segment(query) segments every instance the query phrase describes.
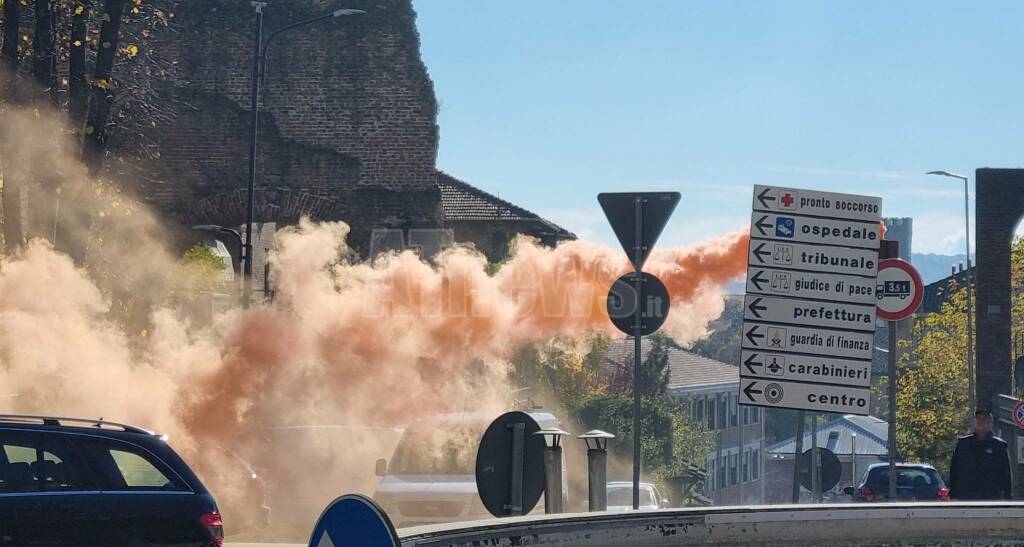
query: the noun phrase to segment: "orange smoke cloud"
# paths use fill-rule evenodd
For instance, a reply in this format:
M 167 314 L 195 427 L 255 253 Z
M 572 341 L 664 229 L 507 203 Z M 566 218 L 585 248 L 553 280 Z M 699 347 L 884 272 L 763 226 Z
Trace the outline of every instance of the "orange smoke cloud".
M 517 346 L 561 335 L 579 335 L 593 330 L 612 331 L 605 304 L 606 294 L 614 279 L 629 268 L 621 252 L 588 242 L 569 242 L 551 250 L 522 239 L 517 242 L 512 258 L 493 276 L 486 274 L 484 257 L 462 248 L 441 253 L 433 267 L 409 252 L 379 258 L 375 264 L 338 262 L 348 253 L 343 241 L 347 228 L 340 224 L 316 224 L 306 221 L 281 232 L 275 262 L 279 300 L 271 307 L 236 313 L 224 339 L 221 364 L 201 383 L 220 387 L 189 399 L 182 407 L 184 422 L 191 433 L 220 438 L 245 429 L 242 423 L 276 421 L 264 411 L 277 412 L 272 398 L 326 390 L 340 403 L 332 412 L 359 422 L 401 423 L 413 415 L 455 409 L 466 404 L 465 394 L 485 389 L 499 405 L 506 401 L 503 362 Z M 741 275 L 745 267 L 747 238 L 739 233 L 694 246 L 655 253 L 647 268 L 664 280 L 673 297 L 673 312 L 691 319 L 677 324 L 699 326 L 671 333 L 685 342 L 703 335 L 703 326 L 720 314 L 721 286 Z M 225 419 L 211 423 L 206 417 L 224 408 L 233 410 Z M 380 397 L 394 386 L 401 386 L 401 397 Z
M 594 331 L 613 332 L 604 304 L 609 286 L 630 267 L 621 251 L 581 240 L 546 249 L 525 238 L 516 240 L 511 258 L 491 275 L 484 257 L 464 247 L 447 250 L 427 263 L 411 252 L 381 256 L 371 263 L 354 260 L 344 242 L 349 228 L 340 223 L 301 222 L 278 233 L 273 259 L 278 298 L 268 305 L 222 313 L 212 323 L 188 317 L 184 308 L 162 308 L 166 279 L 178 264 L 161 239 L 166 233 L 146 207 L 126 207 L 128 196 L 108 196 L 67 151 L 53 147 L 54 135 L 64 135 L 59 115 L 9 111 L 0 130 L 0 145 L 42 151 L 63 176 L 63 187 L 81 200 L 65 200 L 60 206 L 97 213 L 90 226 L 70 226 L 68 236 L 89 243 L 87 271 L 37 239 L 0 263 L 0 402 L 10 412 L 97 417 L 137 424 L 169 434 L 174 446 L 192 461 L 220 499 L 244 497 L 220 471 L 238 468 L 223 448 L 245 455 L 259 469 L 294 461 L 268 444 L 273 426 L 315 424 L 403 426 L 415 418 L 442 411 L 504 409 L 509 402 L 508 361 L 516 348 L 562 335 L 575 336 Z M 736 233 L 689 247 L 654 251 L 645 269 L 663 279 L 672 297 L 672 309 L 663 329 L 683 344 L 705 335 L 707 324 L 721 314 L 723 286 L 743 274 L 747 250 L 747 234 Z M 346 470 L 339 483 L 313 484 L 330 494 L 372 488 L 372 463 L 388 443 L 367 437 L 304 455 L 298 467 L 321 466 Z M 126 309 L 114 309 L 113 292 L 156 305 L 146 331 L 129 336 L 125 331 Z M 33 180 L 36 162 L 21 165 L 23 180 Z M 299 480 L 292 468 L 281 475 Z

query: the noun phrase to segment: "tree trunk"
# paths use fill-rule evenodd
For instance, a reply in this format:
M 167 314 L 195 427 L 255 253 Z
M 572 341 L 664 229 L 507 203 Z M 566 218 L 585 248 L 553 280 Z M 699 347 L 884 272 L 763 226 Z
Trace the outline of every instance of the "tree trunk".
M 88 29 L 88 20 L 91 9 L 91 0 L 79 0 L 75 5 L 73 13 L 69 47 L 70 51 L 69 60 L 69 116 L 72 128 L 82 130 L 88 106 L 88 82 L 86 76 L 86 44 Z
M 74 5 L 72 12 L 72 21 L 69 40 L 69 124 L 76 131 L 74 135 L 77 143 L 82 144 L 82 131 L 88 111 L 89 95 L 86 60 L 88 25 L 92 0 L 78 0 Z M 57 228 L 54 234 L 54 245 L 57 250 L 67 253 L 77 263 L 84 263 L 89 235 L 89 223 L 91 213 L 80 198 L 80 193 L 86 190 L 76 186 L 65 186 L 63 191 L 56 199 L 64 201 L 63 206 L 56 208 L 57 220 Z
M 35 0 L 35 23 L 33 41 L 33 51 L 32 70 L 36 81 L 40 87 L 38 91 L 41 94 L 48 94 L 52 102 L 56 96 L 57 51 L 56 44 L 56 15 L 53 8 L 53 0 Z
M 101 30 L 94 74 L 90 95 L 89 111 L 86 124 L 83 151 L 83 158 L 91 173 L 97 173 L 101 168 L 108 138 L 108 124 L 114 98 L 111 79 L 118 47 L 119 35 L 125 0 L 104 0 L 105 15 Z
M 2 49 L 2 58 L 4 67 L 11 72 L 16 72 L 18 58 L 17 53 L 17 49 L 19 37 L 20 1 L 6 1 L 3 6 L 3 12 L 4 30 L 1 51 Z
M 2 99 L 9 104 L 17 102 L 17 88 L 16 84 L 18 63 L 18 43 L 20 36 L 19 24 L 21 15 L 20 0 L 4 1 L 3 10 L 4 31 L 0 53 L 0 90 L 3 94 Z M 20 245 L 23 238 L 21 198 L 21 186 L 10 162 L 0 162 L 0 167 L 4 182 L 0 196 L 3 208 L 3 232 L 6 251 L 11 255 Z M 0 153 L 9 158 L 16 156 L 6 149 L 0 149 Z
M 54 0 L 34 0 L 35 18 L 31 66 L 34 84 L 31 88 L 33 106 L 42 111 L 57 106 L 57 38 L 56 27 L 57 15 L 54 9 Z M 62 179 L 60 174 L 42 165 L 34 165 L 30 168 L 33 174 L 29 191 L 28 229 L 27 233 L 28 237 L 42 237 L 56 244 L 60 190 Z M 59 142 L 62 137 L 58 132 L 48 136 L 55 149 L 59 148 Z

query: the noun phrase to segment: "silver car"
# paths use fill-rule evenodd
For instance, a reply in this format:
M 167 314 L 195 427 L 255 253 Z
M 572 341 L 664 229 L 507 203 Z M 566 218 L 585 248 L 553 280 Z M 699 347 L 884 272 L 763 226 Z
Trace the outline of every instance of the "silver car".
M 608 503 L 607 511 L 627 511 L 632 509 L 633 489 L 633 483 L 629 481 L 614 481 L 607 484 Z M 655 510 L 667 507 L 669 502 L 662 497 L 655 485 L 643 481 L 639 485 L 640 493 L 639 510 Z

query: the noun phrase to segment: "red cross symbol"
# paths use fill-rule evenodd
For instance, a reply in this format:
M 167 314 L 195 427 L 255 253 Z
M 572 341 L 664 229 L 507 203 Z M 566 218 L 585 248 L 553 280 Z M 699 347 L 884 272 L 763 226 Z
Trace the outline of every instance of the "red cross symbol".
M 793 196 L 789 193 L 785 193 L 780 200 L 786 208 L 791 207 L 794 201 Z

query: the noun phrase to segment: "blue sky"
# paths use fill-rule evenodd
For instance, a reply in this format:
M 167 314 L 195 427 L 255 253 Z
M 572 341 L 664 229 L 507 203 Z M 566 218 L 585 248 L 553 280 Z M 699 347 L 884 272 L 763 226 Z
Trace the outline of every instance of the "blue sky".
M 915 217 L 914 252 L 956 253 L 963 249 L 963 190 L 960 181 L 922 175 L 926 171 L 945 168 L 972 176 L 976 167 L 1018 167 L 1024 165 L 1024 73 L 1021 69 L 1023 2 L 881 1 L 717 1 L 656 0 L 632 1 L 578 0 L 501 2 L 494 0 L 414 0 L 425 60 L 440 102 L 440 169 L 538 213 L 587 238 L 616 244 L 595 198 L 600 191 L 677 190 L 684 196 L 659 244 L 683 245 L 727 232 L 748 223 L 752 184 L 771 184 L 882 196 L 884 215 Z

